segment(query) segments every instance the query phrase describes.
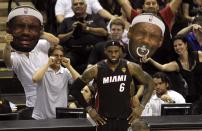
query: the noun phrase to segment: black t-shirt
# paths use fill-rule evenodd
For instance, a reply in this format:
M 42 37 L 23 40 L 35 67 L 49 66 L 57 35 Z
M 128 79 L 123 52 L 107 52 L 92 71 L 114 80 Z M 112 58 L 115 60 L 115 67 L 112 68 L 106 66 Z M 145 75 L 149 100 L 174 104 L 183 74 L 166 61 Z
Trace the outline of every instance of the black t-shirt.
M 199 57 L 197 52 L 194 52 L 193 54 L 193 58 L 195 62 L 194 62 L 192 66 L 191 64 L 190 70 L 187 70 L 183 69 L 182 65 L 179 60 L 176 61 L 179 67 L 180 71 L 179 71 L 182 75 L 183 77 L 186 81 L 188 85 L 188 95 L 199 97 L 202 93 L 202 83 L 201 85 L 202 77 L 202 63 L 200 62 L 199 61 Z
M 65 18 L 61 25 L 60 26 L 58 30 L 58 34 L 64 34 L 69 32 L 73 30 L 73 26 L 72 26 L 74 22 L 78 21 L 82 22 L 85 21 L 89 27 L 95 27 L 106 28 L 106 24 L 103 18 L 102 18 L 98 15 L 90 15 L 88 14 L 85 18 L 81 20 L 79 17 L 79 19 L 74 16 L 73 17 Z M 91 33 L 84 32 L 82 29 L 80 29 L 75 37 L 71 38 L 68 40 L 64 42 L 59 43 L 63 45 L 63 46 L 71 48 L 72 47 L 79 47 L 77 46 L 86 47 L 88 45 L 93 45 L 106 39 L 105 37 L 98 36 Z

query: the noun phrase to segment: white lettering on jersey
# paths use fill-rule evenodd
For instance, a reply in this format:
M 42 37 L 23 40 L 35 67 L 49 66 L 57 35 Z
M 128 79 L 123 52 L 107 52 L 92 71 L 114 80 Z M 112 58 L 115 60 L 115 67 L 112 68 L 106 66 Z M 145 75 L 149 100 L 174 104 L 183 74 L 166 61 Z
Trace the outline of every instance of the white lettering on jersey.
M 117 82 L 121 82 L 126 81 L 127 75 L 117 75 L 119 76 L 115 76 L 103 77 L 103 84 L 112 83 Z

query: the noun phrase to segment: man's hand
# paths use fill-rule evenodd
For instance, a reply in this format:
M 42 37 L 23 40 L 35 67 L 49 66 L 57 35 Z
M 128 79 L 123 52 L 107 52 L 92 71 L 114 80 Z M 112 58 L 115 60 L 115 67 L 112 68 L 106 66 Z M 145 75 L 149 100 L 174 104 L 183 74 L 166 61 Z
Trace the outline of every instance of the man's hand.
M 68 58 L 63 57 L 61 63 L 62 61 L 62 63 L 65 67 L 69 67 L 70 65 L 70 59 Z
M 56 61 L 54 56 L 50 56 L 48 62 L 49 65 L 53 65 Z
M 92 119 L 96 122 L 97 125 L 102 125 L 106 124 L 106 118 L 102 118 L 97 112 L 94 108 L 93 108 L 89 110 L 88 113 Z
M 129 124 L 132 124 L 133 121 L 140 118 L 141 115 L 143 110 L 144 110 L 144 107 L 141 106 L 141 104 L 137 107 L 133 108 L 132 112 L 128 118 L 126 119 L 129 120 Z
M 168 95 L 165 94 L 161 96 L 161 100 L 165 101 L 163 102 L 172 103 L 176 103 L 171 99 L 172 98 Z
M 192 28 L 193 32 L 195 30 L 200 30 L 201 32 L 202 28 L 199 24 L 192 24 Z
M 73 23 L 73 27 L 76 28 L 77 26 L 81 26 L 82 30 L 85 31 L 86 31 L 87 25 L 87 23 L 86 22 L 82 22 L 78 21 Z
M 140 104 L 140 102 L 138 96 L 136 96 L 136 95 L 132 97 L 132 105 L 134 108 L 139 106 Z

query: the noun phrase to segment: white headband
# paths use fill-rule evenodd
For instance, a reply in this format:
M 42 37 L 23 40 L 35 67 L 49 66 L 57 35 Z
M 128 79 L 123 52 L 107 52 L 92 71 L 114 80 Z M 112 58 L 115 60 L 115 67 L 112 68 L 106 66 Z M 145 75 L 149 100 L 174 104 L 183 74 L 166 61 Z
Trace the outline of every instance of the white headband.
M 43 24 L 43 17 L 41 13 L 32 7 L 28 6 L 19 6 L 17 7 L 12 10 L 11 11 L 8 16 L 7 22 L 8 22 L 13 18 L 17 16 L 27 15 L 28 16 L 33 16 L 40 20 L 42 26 Z
M 165 30 L 165 26 L 163 22 L 161 21 L 163 20 L 161 20 L 157 17 L 151 14 L 152 13 L 146 13 L 148 14 L 144 13 L 142 14 L 137 16 L 132 20 L 131 27 L 134 25 L 138 23 L 144 22 L 153 24 L 159 26 L 162 31 L 162 35 L 164 35 Z

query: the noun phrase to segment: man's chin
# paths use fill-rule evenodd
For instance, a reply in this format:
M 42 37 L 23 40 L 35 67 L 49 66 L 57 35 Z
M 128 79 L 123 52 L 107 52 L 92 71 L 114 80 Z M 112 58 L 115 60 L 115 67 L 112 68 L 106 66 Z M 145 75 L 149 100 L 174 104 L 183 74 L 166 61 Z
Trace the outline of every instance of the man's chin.
M 119 62 L 118 58 L 117 60 L 111 60 L 109 61 L 113 64 L 117 64 Z
M 21 45 L 11 44 L 12 48 L 16 50 L 17 51 L 25 52 L 29 52 L 33 50 L 36 45 L 32 45 L 31 46 L 29 45 L 28 45 L 24 46 L 26 45 Z

